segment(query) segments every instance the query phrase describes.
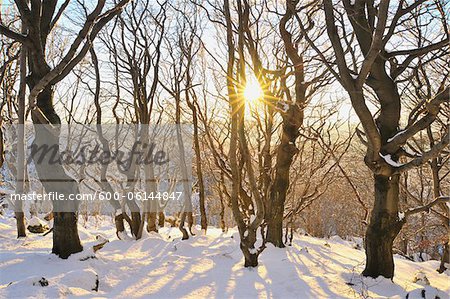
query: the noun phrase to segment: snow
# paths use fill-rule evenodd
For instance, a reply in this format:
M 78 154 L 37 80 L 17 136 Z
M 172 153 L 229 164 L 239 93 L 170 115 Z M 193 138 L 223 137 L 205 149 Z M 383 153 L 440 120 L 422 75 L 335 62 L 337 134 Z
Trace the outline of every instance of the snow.
M 387 298 L 405 298 L 409 292 L 409 298 L 420 298 L 425 289 L 426 298 L 446 298 L 450 290 L 447 274 L 436 273 L 440 261 L 413 262 L 395 255 L 396 276 L 392 280 L 381 278 L 373 279 L 360 276 L 365 260 L 364 252 L 354 248 L 359 239 L 344 240 L 337 236 L 327 239 L 295 235 L 292 245 L 280 250 L 269 244 L 260 257 L 257 269 L 247 269 L 243 267 L 243 257 L 239 247 L 239 235 L 234 228 L 225 233 L 216 228 L 208 228 L 208 234 L 195 236 L 186 241 L 181 241 L 181 234 L 177 228 L 161 228 L 159 234 L 145 234 L 143 239 L 120 241 L 115 235 L 113 219 L 105 217 L 85 223 L 80 218 L 79 231 L 85 250 L 64 260 L 50 254 L 52 234 L 46 236 L 31 234 L 24 240 L 16 240 L 14 217 L 0 217 L 0 298 L 18 298 L 29 297 L 42 298 L 73 297 L 128 298 L 254 298 L 258 297 L 291 298 Z M 91 246 L 97 243 L 96 235 L 111 241 L 94 254 Z M 416 273 L 423 273 L 430 285 L 424 285 L 424 278 Z M 41 286 L 40 281 L 47 281 L 49 286 Z
M 16 192 L 13 190 L 0 187 L 0 194 L 13 194 Z
M 385 162 L 394 167 L 401 167 L 403 164 L 397 162 L 393 160 L 392 161 L 392 157 L 391 154 L 383 155 L 381 153 L 379 154 L 385 161 Z
M 425 285 L 429 285 L 430 283 L 427 277 L 423 271 L 418 271 L 415 276 L 414 280 L 412 281 L 418 284 Z
M 416 157 L 420 157 L 422 155 L 420 154 L 415 152 L 410 149 L 409 147 L 405 147 L 404 149 L 406 153 L 412 156 Z
M 280 107 L 279 106 L 280 110 L 284 113 L 287 113 L 289 109 L 289 107 L 290 107 L 288 103 L 286 102 L 279 101 L 278 104 Z
M 406 130 L 401 130 L 399 131 L 393 136 L 387 140 L 387 142 L 391 142 L 393 140 L 398 136 L 404 133 L 405 131 Z
M 404 219 L 405 215 L 405 213 L 403 212 L 399 212 L 398 215 L 399 221 L 402 221 Z
M 37 217 L 36 216 L 32 216 L 27 222 L 29 226 L 45 226 L 48 225 Z

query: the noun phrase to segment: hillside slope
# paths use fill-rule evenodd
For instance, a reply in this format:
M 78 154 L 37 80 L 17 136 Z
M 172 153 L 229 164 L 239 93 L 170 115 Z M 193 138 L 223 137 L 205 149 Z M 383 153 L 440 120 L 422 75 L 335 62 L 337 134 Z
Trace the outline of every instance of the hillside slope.
M 181 241 L 179 230 L 169 228 L 161 229 L 161 234 L 146 235 L 141 241 L 119 241 L 115 236 L 112 223 L 106 220 L 93 227 L 94 220 L 85 228 L 80 224 L 80 234 L 85 250 L 64 261 L 50 254 L 52 234 L 44 236 L 31 234 L 24 240 L 15 239 L 14 218 L 0 218 L 0 298 L 31 297 L 41 298 L 48 297 L 115 297 L 119 298 L 142 297 L 172 298 L 185 297 L 226 298 L 230 297 L 241 298 L 266 297 L 285 298 L 338 298 L 383 297 L 406 298 L 421 298 L 424 290 L 426 298 L 447 298 L 450 290 L 448 274 L 439 274 L 435 271 L 439 263 L 435 261 L 415 263 L 396 256 L 396 276 L 394 280 L 362 278 L 359 274 L 363 270 L 364 252 L 358 249 L 355 242 L 345 241 L 336 236 L 328 240 L 302 236 L 294 237 L 294 244 L 284 249 L 278 249 L 269 245 L 260 258 L 260 266 L 256 269 L 244 269 L 236 232 L 222 233 L 219 229 L 210 228 L 206 236 L 198 235 L 186 241 Z M 95 254 L 91 249 L 98 234 L 111 241 Z M 413 283 L 415 276 L 423 276 L 420 271 L 427 277 L 430 285 L 425 287 L 423 282 Z

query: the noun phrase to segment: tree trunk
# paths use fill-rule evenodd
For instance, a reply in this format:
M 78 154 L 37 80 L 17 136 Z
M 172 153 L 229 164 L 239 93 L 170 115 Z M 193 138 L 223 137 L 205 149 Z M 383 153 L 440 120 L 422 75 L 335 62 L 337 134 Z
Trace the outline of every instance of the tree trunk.
M 180 221 L 179 228 L 182 233 L 182 240 L 186 240 L 189 239 L 189 235 L 187 231 L 184 226 L 185 225 L 186 215 L 188 213 L 182 211 Z
M 77 218 L 76 213 L 70 212 L 54 212 L 53 240 L 53 244 L 52 253 L 53 253 L 64 259 L 68 258 L 71 254 L 79 252 L 83 250 L 79 237 L 77 227 Z
M 158 232 L 158 229 L 156 224 L 157 222 L 157 213 L 153 211 L 149 212 L 148 211 L 147 224 L 147 231 L 150 232 Z
M 244 255 L 244 261 L 245 259 L 244 266 L 245 267 L 254 267 L 258 266 L 258 255 L 256 254 L 249 254 L 251 253 Z
M 203 175 L 201 163 L 200 150 L 199 142 L 198 137 L 198 129 L 196 124 L 194 127 L 194 137 L 196 156 L 196 163 L 197 173 L 199 188 L 199 200 L 201 219 L 200 223 L 201 225 L 201 230 L 205 232 L 206 234 L 207 226 L 207 220 L 205 202 L 205 189 L 203 179 Z
M 201 230 L 206 233 L 207 227 L 207 220 L 205 204 L 205 190 L 203 178 L 203 172 L 201 162 L 201 152 L 199 140 L 198 123 L 197 109 L 194 103 L 188 100 L 188 105 L 192 111 L 193 123 L 193 127 L 194 147 L 196 159 L 196 169 L 198 182 L 199 192 L 199 206 L 201 218 L 200 225 L 201 223 Z
M 134 237 L 138 238 L 139 234 L 139 230 L 141 225 L 141 216 L 140 212 L 131 212 L 131 226 L 130 228 L 131 232 Z
M 24 128 L 25 120 L 25 105 L 26 81 L 27 65 L 26 56 L 27 54 L 25 45 L 21 47 L 19 66 L 20 70 L 19 95 L 18 96 L 18 132 L 17 137 L 18 139 L 17 144 L 16 189 L 16 194 L 23 194 L 25 190 L 25 175 L 27 167 L 25 160 L 25 126 Z M 15 216 L 17 225 L 17 238 L 26 237 L 25 219 L 23 209 L 23 202 L 15 202 L 19 205 L 16 210 Z M 26 34 L 27 30 L 23 24 L 22 33 Z
M 275 165 L 276 173 L 272 188 L 270 191 L 270 197 L 268 211 L 266 214 L 267 230 L 267 241 L 280 248 L 285 247 L 283 240 L 283 224 L 285 201 L 290 182 L 289 177 L 290 168 L 294 157 L 298 152 L 295 143 L 300 134 L 299 130 L 303 123 L 304 115 L 304 108 L 306 104 L 306 91 L 303 56 L 298 53 L 298 49 L 294 45 L 292 34 L 286 28 L 286 24 L 295 14 L 288 2 L 286 2 L 286 12 L 279 25 L 280 32 L 288 59 L 294 64 L 295 87 L 295 102 L 290 105 L 288 111 L 281 116 L 283 117 L 281 142 L 277 149 L 276 166 Z
M 66 173 L 62 164 L 56 163 L 51 163 L 51 159 L 57 161 L 60 159 L 59 138 L 58 126 L 61 122 L 53 107 L 53 88 L 50 84 L 38 95 L 37 104 L 41 112 L 35 110 L 32 114 L 33 123 L 35 124 L 35 138 L 32 146 L 38 149 L 42 146 L 55 147 L 57 149 L 53 154 L 49 151 L 43 157 L 38 155 L 32 155 L 38 175 L 46 193 L 54 192 L 58 194 L 64 194 L 65 198 L 68 198 L 69 194 L 75 194 L 79 193 L 77 182 L 70 176 Z M 79 237 L 77 227 L 77 216 L 76 212 L 78 203 L 66 201 L 62 202 L 57 200 L 53 202 L 54 217 L 53 236 L 53 247 L 52 252 L 65 259 L 73 253 L 79 252 L 83 250 Z M 39 81 L 42 76 L 30 77 L 29 84 L 30 90 L 33 88 L 35 83 Z M 42 116 L 51 124 L 56 125 L 53 129 L 51 125 L 43 124 Z
M 188 212 L 187 215 L 188 221 L 188 225 L 189 233 L 193 236 L 195 235 L 192 230 L 192 228 L 194 224 L 193 212 Z
M 284 205 L 284 201 L 279 200 L 273 202 L 271 217 L 268 223 L 267 238 L 267 242 L 271 243 L 276 247 L 280 248 L 284 248 L 285 246 L 282 239 L 283 233 L 283 221 Z
M 225 214 L 225 207 L 223 195 L 219 187 L 220 207 L 221 205 L 220 214 L 220 225 L 222 232 L 226 232 Z
M 15 212 L 15 215 L 17 227 L 17 238 L 26 237 L 26 230 L 25 221 L 24 212 Z
M 370 221 L 367 229 L 365 238 L 366 260 L 366 265 L 362 275 L 375 278 L 379 276 L 383 276 L 387 278 L 394 278 L 393 242 L 404 223 L 404 220 L 399 220 L 398 215 L 399 185 L 399 175 L 397 174 L 390 177 L 375 175 L 375 202 Z
M 187 166 L 185 156 L 184 145 L 181 131 L 180 122 L 180 109 L 179 100 L 177 100 L 176 108 L 177 110 L 176 125 L 177 141 L 179 150 L 180 158 L 180 166 L 182 175 L 183 183 L 183 191 L 184 203 L 183 210 L 180 223 L 179 228 L 183 235 L 182 240 L 186 240 L 189 239 L 189 235 L 187 231 L 184 227 L 187 216 L 188 218 L 188 228 L 192 235 L 191 229 L 193 224 L 192 213 L 192 208 L 191 193 L 192 189 L 188 175 Z
M 119 213 L 121 214 L 115 215 L 115 216 L 116 236 L 120 239 L 121 238 L 120 235 L 125 231 L 124 222 L 124 217 L 123 213 Z
M 164 227 L 165 225 L 165 216 L 164 212 L 160 211 L 158 214 L 158 226 L 160 227 Z
M 298 136 L 299 125 L 288 121 L 291 117 L 296 117 L 290 112 L 289 118 L 286 118 L 283 123 L 283 134 L 281 143 L 278 149 L 276 167 L 276 174 L 273 186 L 270 195 L 270 207 L 266 216 L 266 220 L 268 224 L 267 241 L 271 243 L 276 247 L 282 248 L 285 247 L 283 240 L 283 227 L 284 209 L 286 197 L 289 186 L 289 171 L 294 157 L 298 150 L 295 145 L 295 141 Z
M 101 128 L 102 120 L 102 109 L 100 103 L 100 96 L 101 82 L 99 65 L 97 56 L 94 48 L 90 48 L 90 53 L 91 59 L 94 67 L 95 73 L 95 79 L 96 85 L 94 95 L 94 103 L 96 108 L 97 120 L 96 118 L 97 130 L 97 134 L 102 144 L 103 152 L 110 152 L 110 147 L 107 139 L 104 137 L 102 127 Z M 119 201 L 114 199 L 109 201 L 109 202 L 113 207 L 116 213 L 115 218 L 116 234 L 119 239 L 121 234 L 125 231 L 124 221 L 125 217 L 122 213 L 126 213 L 121 211 L 121 205 Z M 102 162 L 101 169 L 101 175 L 100 183 L 103 191 L 105 191 L 112 195 L 114 194 L 114 190 L 111 185 L 106 176 L 108 167 L 108 164 Z
M 241 251 L 243 252 L 244 258 L 244 267 L 254 267 L 258 266 L 258 258 L 259 254 L 258 252 L 254 247 L 254 245 L 257 239 L 256 236 L 256 230 L 254 230 L 249 227 L 244 231 L 248 234 L 246 236 L 240 229 L 240 236 L 241 240 L 240 245 Z
M 446 264 L 450 263 L 450 257 L 449 242 L 447 241 L 444 245 L 444 250 L 441 259 L 440 266 L 438 270 L 439 273 L 442 273 L 448 269 L 445 264 Z

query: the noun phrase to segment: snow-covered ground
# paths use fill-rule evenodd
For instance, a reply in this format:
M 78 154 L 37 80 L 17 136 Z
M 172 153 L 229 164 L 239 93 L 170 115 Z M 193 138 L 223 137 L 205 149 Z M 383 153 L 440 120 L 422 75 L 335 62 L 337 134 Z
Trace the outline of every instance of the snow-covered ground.
M 218 229 L 210 228 L 206 236 L 197 235 L 186 241 L 179 240 L 181 235 L 177 229 L 165 228 L 160 230 L 160 235 L 151 234 L 138 241 L 120 241 L 115 236 L 112 221 L 104 220 L 97 223 L 93 219 L 85 229 L 81 220 L 79 230 L 85 250 L 63 261 L 50 253 L 52 234 L 46 236 L 31 234 L 24 240 L 16 240 L 14 219 L 0 216 L 0 298 L 106 297 L 121 298 L 143 297 L 170 298 L 190 297 L 199 298 L 252 298 L 256 297 L 293 298 L 378 298 L 383 297 L 406 298 L 421 298 L 424 289 L 426 298 L 447 298 L 450 290 L 448 273 L 439 274 L 435 271 L 439 263 L 434 261 L 416 263 L 396 256 L 396 276 L 393 281 L 381 278 L 375 279 L 362 278 L 359 274 L 363 269 L 364 251 L 354 248 L 356 243 L 334 237 L 328 240 L 302 236 L 294 238 L 294 245 L 281 250 L 270 246 L 260 255 L 260 265 L 255 269 L 245 269 L 236 232 L 223 233 Z M 92 250 L 97 234 L 107 238 L 111 241 L 94 254 Z M 415 277 L 425 276 L 431 285 L 425 286 L 413 282 Z

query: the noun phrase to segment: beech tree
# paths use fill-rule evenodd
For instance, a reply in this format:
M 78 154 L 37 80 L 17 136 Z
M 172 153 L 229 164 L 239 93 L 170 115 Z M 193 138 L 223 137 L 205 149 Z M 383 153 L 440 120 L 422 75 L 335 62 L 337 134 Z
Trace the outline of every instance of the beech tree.
M 13 118 L 17 117 L 18 121 L 17 134 L 14 134 L 14 139 L 16 151 L 12 163 L 8 163 L 16 178 L 16 193 L 21 195 L 24 191 L 24 183 L 26 170 L 24 160 L 24 127 L 25 105 L 25 78 L 27 69 L 26 62 L 26 52 L 13 40 L 6 38 L 1 41 L 0 48 L 1 65 L 0 68 L 0 90 L 2 97 L 2 101 L 0 105 L 0 127 L 6 119 L 8 124 L 13 124 Z M 18 238 L 26 237 L 25 217 L 22 208 L 22 202 L 14 202 L 15 214 Z M 0 168 L 4 161 L 3 153 L 4 151 L 3 136 L 1 131 L 0 136 Z M 19 88 L 18 92 L 15 91 L 15 86 L 18 80 Z M 14 24 L 11 20 L 4 18 L 8 24 Z M 22 32 L 25 32 L 25 28 L 22 28 Z M 5 115 L 2 114 L 5 109 Z M 11 18 L 13 20 L 15 16 Z
M 323 86 L 330 83 L 328 72 L 315 62 L 310 50 L 310 46 L 305 41 L 304 36 L 299 30 L 295 30 L 296 14 L 301 13 L 307 16 L 307 21 L 303 29 L 311 35 L 317 36 L 323 33 L 322 27 L 316 30 L 314 20 L 318 9 L 312 3 L 304 5 L 298 1 L 286 1 L 285 10 L 281 17 L 278 27 L 286 57 L 286 73 L 280 74 L 281 80 L 281 89 L 286 98 L 282 103 L 281 99 L 276 105 L 287 105 L 288 109 L 280 111 L 282 118 L 281 138 L 276 150 L 275 159 L 275 177 L 270 180 L 269 194 L 266 217 L 267 225 L 267 241 L 278 247 L 284 247 L 282 239 L 286 197 L 290 187 L 290 169 L 296 156 L 300 151 L 295 144 L 303 127 L 305 118 L 305 112 L 311 100 Z M 293 83 L 292 87 L 287 84 L 293 76 Z M 266 164 L 271 166 L 271 162 Z
M 393 2 L 386 0 L 377 1 L 351 0 L 338 1 L 324 0 L 323 6 L 328 34 L 336 61 L 322 60 L 347 92 L 353 107 L 364 130 L 358 133 L 366 147 L 364 161 L 374 175 L 374 204 L 365 237 L 366 263 L 363 275 L 374 277 L 381 275 L 391 279 L 394 275 L 394 264 L 392 250 L 393 241 L 406 221 L 406 217 L 399 216 L 399 182 L 400 174 L 425 163 L 439 154 L 449 143 L 448 129 L 443 136 L 418 156 L 409 158 L 405 153 L 404 145 L 419 132 L 428 128 L 436 119 L 441 110 L 441 105 L 448 105 L 449 97 L 449 87 L 441 75 L 439 86 L 428 100 L 422 100 L 410 112 L 406 123 L 402 129 L 401 115 L 406 112 L 402 107 L 402 91 L 408 79 L 407 72 L 421 59 L 428 62 L 446 54 L 448 50 L 449 34 L 443 4 L 439 1 L 401 1 Z M 324 59 L 323 51 L 308 37 L 311 44 Z M 369 108 L 371 99 L 378 109 L 375 113 Z M 429 205 L 441 203 L 443 198 L 438 198 Z M 408 214 L 420 211 L 423 207 L 406 212 Z M 432 35 L 426 33 L 430 26 L 434 28 Z M 404 164 L 398 160 L 402 157 L 408 160 Z
M 152 6 L 149 2 L 132 2 L 119 18 L 106 42 L 109 50 L 114 54 L 114 66 L 117 70 L 116 80 L 120 80 L 119 76 L 123 76 L 127 84 L 116 84 L 117 92 L 122 89 L 132 97 L 133 114 L 136 118 L 136 122 L 143 125 L 140 134 L 141 148 L 147 147 L 149 134 L 148 127 L 151 123 L 157 123 L 159 116 L 153 112 L 158 102 L 157 95 L 157 89 L 159 82 L 161 47 L 166 28 L 166 18 L 167 2 Z M 145 222 L 147 220 L 147 231 L 157 232 L 157 202 L 146 202 L 142 216 L 140 214 L 138 205 L 132 201 L 126 204 L 130 204 L 133 232 L 137 239 L 141 237 Z M 146 181 L 145 187 L 148 194 L 157 190 L 153 165 L 145 165 L 144 174 Z M 136 175 L 130 173 L 131 177 Z
M 53 92 L 55 85 L 67 76 L 71 71 L 84 57 L 89 50 L 92 42 L 103 27 L 112 19 L 119 14 L 129 0 L 122 0 L 111 8 L 105 10 L 106 0 L 99 0 L 94 8 L 88 15 L 81 29 L 60 61 L 53 67 L 48 64 L 46 54 L 48 49 L 47 38 L 58 22 L 69 5 L 70 0 L 66 0 L 57 8 L 58 0 L 44 1 L 31 1 L 30 6 L 26 0 L 16 0 L 15 5 L 20 15 L 20 19 L 27 32 L 23 33 L 15 31 L 0 23 L 0 33 L 18 42 L 26 49 L 29 72 L 27 83 L 29 89 L 28 106 L 34 124 L 39 125 L 60 125 L 61 121 L 54 108 Z M 66 258 L 71 254 L 82 250 L 77 228 L 77 217 L 75 212 L 59 212 L 54 212 L 53 247 L 52 252 L 62 258 Z M 65 194 L 78 193 L 78 187 L 76 181 L 66 173 L 62 165 L 58 164 L 50 166 L 48 159 L 36 164 L 37 172 L 46 192 L 59 192 Z M 33 143 L 37 145 L 44 140 L 48 145 L 56 145 L 59 149 L 59 133 L 54 134 L 48 130 L 37 130 Z M 56 176 L 64 181 L 59 184 L 57 188 L 46 180 Z

